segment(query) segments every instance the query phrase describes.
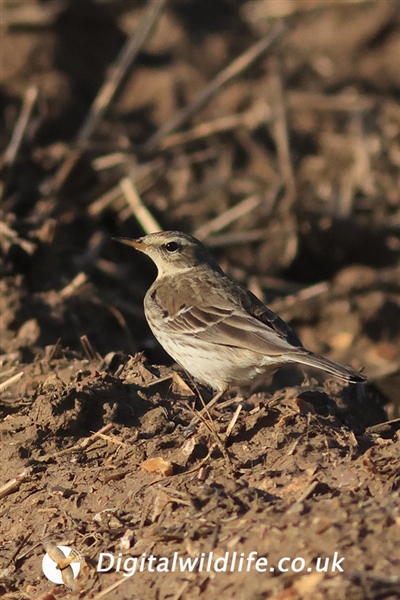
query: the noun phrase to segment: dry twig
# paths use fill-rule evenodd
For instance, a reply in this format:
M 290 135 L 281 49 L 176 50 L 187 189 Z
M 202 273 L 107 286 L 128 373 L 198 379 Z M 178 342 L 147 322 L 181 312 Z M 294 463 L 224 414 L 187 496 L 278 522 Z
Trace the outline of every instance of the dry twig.
M 227 428 L 225 435 L 225 442 L 229 438 L 231 434 L 233 429 L 235 426 L 238 419 L 240 413 L 242 409 L 242 405 L 240 404 L 239 404 L 236 409 L 234 414 Z
M 139 195 L 133 182 L 129 177 L 125 177 L 120 182 L 120 187 L 128 203 L 132 210 L 132 212 L 142 227 L 146 234 L 154 233 L 162 230 L 162 228 L 155 219 L 147 208 L 143 203 Z
M 163 138 L 175 131 L 185 123 L 192 115 L 198 111 L 208 102 L 225 86 L 236 77 L 242 73 L 256 60 L 263 54 L 287 31 L 288 27 L 285 23 L 279 22 L 269 34 L 260 40 L 233 61 L 224 69 L 204 88 L 198 93 L 192 101 L 161 127 L 149 138 L 142 148 L 143 152 L 151 152 L 158 146 Z
M 41 460 L 46 460 L 49 458 L 57 458 L 77 451 L 81 451 L 85 449 L 100 437 L 101 438 L 107 433 L 111 431 L 115 428 L 115 424 L 109 423 L 100 429 L 99 431 L 95 432 L 90 436 L 84 439 L 79 443 L 73 446 L 60 451 L 52 455 L 48 455 L 44 456 Z
M 86 283 L 88 278 L 86 274 L 80 271 L 67 286 L 60 290 L 59 294 L 61 298 L 65 299 L 71 296 L 81 287 Z
M 9 248 L 13 243 L 21 247 L 24 252 L 29 255 L 33 254 L 36 248 L 36 244 L 32 242 L 25 239 L 20 238 L 15 230 L 11 229 L 4 221 L 0 221 L 0 239 L 3 249 L 7 252 Z
M 15 161 L 22 143 L 34 108 L 38 97 L 38 86 L 30 86 L 27 90 L 25 94 L 20 114 L 13 131 L 10 142 L 4 154 L 3 162 L 5 166 L 12 166 Z
M 283 89 L 278 59 L 274 58 L 272 62 L 273 66 L 273 80 L 275 84 L 275 117 L 274 135 L 276 143 L 282 181 L 285 181 L 285 192 L 279 203 L 279 209 L 282 214 L 287 214 L 291 208 L 296 196 L 296 189 L 294 173 L 290 152 L 289 129 L 287 119 L 286 98 Z
M 21 483 L 27 479 L 32 473 L 32 468 L 29 467 L 25 469 L 19 474 L 14 478 L 5 484 L 0 488 L 0 498 L 2 498 L 18 489 Z
M 227 115 L 198 125 L 188 130 L 167 136 L 160 144 L 160 150 L 164 150 L 169 149 L 175 146 L 184 144 L 211 136 L 219 133 L 229 131 L 241 127 L 252 129 L 265 122 L 271 118 L 271 112 L 266 102 L 263 100 L 256 103 L 248 110 L 238 114 Z
M 88 115 L 76 138 L 76 143 L 80 145 L 84 144 L 91 136 L 96 127 L 105 114 L 127 72 L 152 31 L 153 28 L 164 7 L 166 0 L 151 0 L 148 4 L 146 13 L 143 18 L 136 33 L 128 39 L 125 45 L 122 49 L 115 62 L 109 70 L 108 77 L 96 97 L 92 105 Z
M 201 226 L 195 230 L 194 234 L 198 239 L 203 239 L 213 233 L 221 230 L 250 212 L 259 206 L 263 199 L 259 194 L 246 198 L 234 206 L 224 212 L 213 219 L 206 222 Z
M 89 361 L 97 359 L 100 359 L 101 357 L 95 350 L 86 335 L 82 335 L 81 337 L 80 335 L 80 340 L 82 348 L 86 357 Z
M 23 377 L 24 373 L 25 372 L 21 371 L 0 384 L 0 392 L 2 392 L 9 387 L 15 383 L 17 383 Z
M 329 284 L 325 281 L 323 281 L 304 288 L 293 294 L 288 295 L 284 298 L 280 298 L 269 304 L 271 310 L 278 313 L 289 309 L 293 306 L 297 306 L 299 302 L 305 302 L 325 294 L 329 291 Z
M 76 137 L 73 149 L 59 168 L 52 180 L 43 186 L 43 192 L 47 194 L 60 190 L 69 176 L 80 157 L 82 149 L 109 108 L 112 101 L 127 72 L 150 34 L 167 0 L 150 0 L 147 11 L 134 35 L 128 39 L 114 63 L 109 70 L 107 78 L 96 97 L 91 107 L 87 117 Z

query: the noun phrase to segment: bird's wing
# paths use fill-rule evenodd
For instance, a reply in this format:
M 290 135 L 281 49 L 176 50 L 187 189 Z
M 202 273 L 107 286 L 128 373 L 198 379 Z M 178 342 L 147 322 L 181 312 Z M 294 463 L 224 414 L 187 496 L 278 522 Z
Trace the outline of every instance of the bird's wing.
M 301 342 L 289 325 L 255 296 L 255 295 L 241 287 L 241 289 L 247 293 L 240 296 L 240 303 L 242 307 L 248 314 L 252 316 L 264 325 L 272 329 L 280 337 L 282 337 L 292 345 L 299 348 L 304 348 Z M 235 287 L 240 289 L 240 285 Z
M 246 312 L 235 309 L 229 315 L 225 315 L 217 322 L 210 324 L 195 335 L 199 339 L 215 343 L 222 346 L 240 347 L 260 354 L 279 355 L 286 351 L 293 350 L 293 346 L 286 337 L 276 331 L 273 327 L 262 322 Z M 195 308 L 191 314 L 198 319 L 201 309 Z
M 47 553 L 51 559 L 52 560 L 58 564 L 58 563 L 66 558 L 66 556 L 62 550 L 47 538 L 42 541 L 42 542 L 45 549 Z
M 158 311 L 163 323 L 164 330 L 169 334 L 188 334 L 192 337 L 222 346 L 239 347 L 262 354 L 277 354 L 295 349 L 303 349 L 303 346 L 289 326 L 250 292 L 241 286 L 233 283 L 224 276 L 218 278 L 217 282 L 212 278 L 207 280 L 207 274 L 201 273 L 197 277 L 176 279 L 169 282 L 169 285 L 162 285 L 149 290 L 148 300 Z M 198 293 L 202 288 L 208 291 L 207 296 Z
M 68 566 L 62 570 L 61 573 L 62 579 L 65 586 L 69 591 L 75 591 L 74 574 L 73 570 L 71 566 Z
M 280 354 L 284 351 L 293 350 L 294 347 L 302 348 L 301 343 L 286 323 L 260 302 L 261 307 L 257 307 L 260 313 L 253 315 L 239 304 L 218 305 L 214 296 L 211 302 L 202 301 L 201 305 L 189 305 L 181 306 L 175 314 L 171 313 L 165 318 L 165 323 L 171 334 L 185 333 L 190 334 L 192 338 L 209 342 L 222 346 L 239 347 L 262 354 Z

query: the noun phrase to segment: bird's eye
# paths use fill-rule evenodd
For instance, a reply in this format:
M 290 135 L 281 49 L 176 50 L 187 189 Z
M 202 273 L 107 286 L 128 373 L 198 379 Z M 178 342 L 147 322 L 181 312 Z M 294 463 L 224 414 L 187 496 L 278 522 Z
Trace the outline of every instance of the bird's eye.
M 165 247 L 167 251 L 171 253 L 175 252 L 181 248 L 180 244 L 174 241 L 167 243 Z

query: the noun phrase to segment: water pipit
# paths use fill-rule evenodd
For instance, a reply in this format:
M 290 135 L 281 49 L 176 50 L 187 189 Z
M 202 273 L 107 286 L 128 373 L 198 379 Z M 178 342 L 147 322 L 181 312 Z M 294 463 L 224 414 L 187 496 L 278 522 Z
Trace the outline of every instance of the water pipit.
M 145 316 L 154 335 L 166 352 L 196 380 L 212 388 L 217 393 L 208 405 L 214 404 L 230 387 L 250 384 L 259 376 L 273 373 L 280 367 L 293 363 L 318 369 L 349 383 L 364 382 L 366 377 L 348 366 L 344 366 L 306 349 L 289 326 L 246 288 L 231 281 L 225 274 L 204 245 L 193 237 L 180 232 L 173 231 L 150 234 L 135 240 L 124 238 L 115 239 L 144 253 L 153 260 L 158 270 L 158 276 L 147 292 L 144 301 Z

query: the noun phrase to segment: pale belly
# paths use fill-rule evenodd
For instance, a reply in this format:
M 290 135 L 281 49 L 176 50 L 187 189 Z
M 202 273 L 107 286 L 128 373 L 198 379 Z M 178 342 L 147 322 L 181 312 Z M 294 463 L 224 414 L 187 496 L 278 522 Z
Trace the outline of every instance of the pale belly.
M 257 377 L 262 374 L 273 374 L 280 365 L 273 359 L 270 365 L 261 354 L 255 358 L 254 353 L 247 350 L 210 343 L 185 336 L 174 335 L 173 339 L 159 330 L 155 331 L 149 322 L 151 328 L 156 338 L 169 355 L 186 371 L 196 380 L 218 391 L 223 391 L 232 386 L 249 384 Z

